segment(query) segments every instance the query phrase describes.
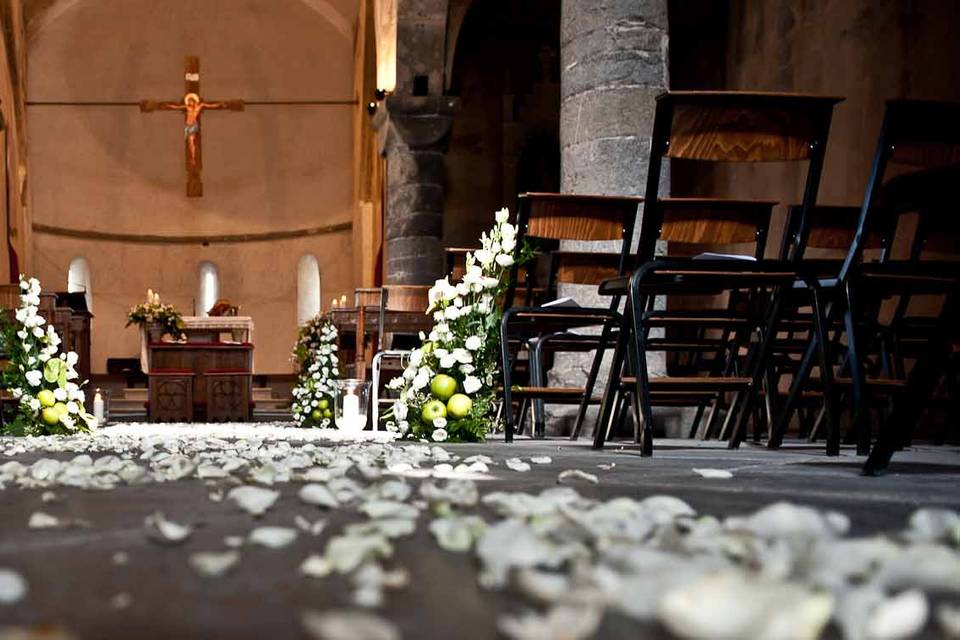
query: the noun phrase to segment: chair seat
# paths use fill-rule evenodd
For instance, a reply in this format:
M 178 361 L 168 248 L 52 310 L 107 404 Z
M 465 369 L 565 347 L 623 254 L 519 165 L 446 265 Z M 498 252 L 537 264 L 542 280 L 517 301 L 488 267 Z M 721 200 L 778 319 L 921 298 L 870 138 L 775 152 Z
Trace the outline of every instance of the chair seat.
M 734 391 L 749 388 L 752 379 L 744 377 L 726 377 L 722 378 L 712 377 L 653 377 L 649 379 L 650 391 L 691 391 L 695 392 L 709 389 L 719 391 Z M 625 376 L 621 379 L 623 385 L 637 385 L 637 379 L 633 376 Z

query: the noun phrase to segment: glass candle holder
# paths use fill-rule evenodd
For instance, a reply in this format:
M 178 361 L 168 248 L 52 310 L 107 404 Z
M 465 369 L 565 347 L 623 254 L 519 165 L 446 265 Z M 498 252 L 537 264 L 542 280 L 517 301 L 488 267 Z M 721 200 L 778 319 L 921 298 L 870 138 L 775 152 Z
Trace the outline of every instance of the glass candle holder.
M 366 427 L 367 419 L 370 383 L 359 379 L 344 379 L 336 381 L 337 390 L 334 405 L 335 424 L 339 430 L 350 432 L 360 432 Z
M 97 420 L 99 425 L 103 426 L 109 423 L 110 415 L 111 393 L 109 389 L 96 388 L 93 393 L 89 403 L 90 412 Z

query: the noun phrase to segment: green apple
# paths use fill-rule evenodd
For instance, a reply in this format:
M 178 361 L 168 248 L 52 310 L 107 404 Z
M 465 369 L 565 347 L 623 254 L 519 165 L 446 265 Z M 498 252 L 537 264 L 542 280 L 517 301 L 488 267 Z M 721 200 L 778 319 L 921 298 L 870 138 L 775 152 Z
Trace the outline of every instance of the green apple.
M 448 399 L 446 407 L 448 415 L 455 419 L 460 419 L 468 416 L 472 408 L 473 401 L 465 394 L 455 394 Z
M 325 398 L 318 400 L 318 409 L 323 410 L 327 410 L 329 407 L 329 400 Z
M 37 394 L 37 398 L 43 407 L 50 407 L 54 406 L 56 402 L 54 392 L 48 389 L 44 389 Z
M 332 418 L 332 414 L 333 415 L 331 410 L 328 409 L 323 411 L 323 417 L 326 418 Z
M 457 380 L 450 376 L 445 374 L 437 374 L 432 379 L 430 385 L 431 391 L 436 398 L 445 402 L 456 393 L 457 387 Z
M 61 402 L 58 402 L 51 408 L 58 413 L 56 414 L 59 416 L 65 415 L 68 411 L 66 404 Z
M 445 418 L 447 412 L 445 404 L 439 400 L 431 400 L 424 404 L 421 410 L 421 417 L 424 422 L 428 424 L 432 424 L 434 419 L 439 418 Z
M 53 407 L 47 407 L 42 409 L 41 416 L 43 421 L 48 425 L 54 425 L 58 423 L 60 419 L 60 415 L 58 411 Z
M 323 412 L 319 409 L 315 409 L 311 412 L 311 416 L 312 420 L 319 422 L 323 417 Z

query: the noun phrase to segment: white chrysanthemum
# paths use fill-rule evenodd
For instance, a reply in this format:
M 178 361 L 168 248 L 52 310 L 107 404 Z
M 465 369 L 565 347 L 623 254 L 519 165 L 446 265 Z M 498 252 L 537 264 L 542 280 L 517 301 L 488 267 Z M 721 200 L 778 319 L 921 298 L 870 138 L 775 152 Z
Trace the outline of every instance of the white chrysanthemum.
M 483 344 L 483 340 L 480 336 L 474 335 L 467 338 L 465 342 L 465 348 L 471 351 L 476 351 L 480 349 Z
M 436 417 L 432 422 L 433 427 L 437 429 L 442 429 L 447 426 L 447 422 L 446 418 L 442 417 Z
M 53 393 L 56 400 L 62 402 L 66 401 L 68 397 L 68 393 L 66 389 L 60 388 L 56 388 Z
M 42 373 L 39 371 L 33 370 L 35 371 L 30 371 L 25 374 L 26 379 L 29 384 L 34 387 L 39 386 L 42 380 Z
M 448 435 L 447 431 L 443 428 L 438 428 L 433 431 L 432 435 L 432 439 L 437 442 L 442 442 L 448 440 Z
M 482 386 L 482 382 L 477 376 L 467 375 L 464 379 L 463 384 L 463 388 L 466 394 L 472 394 L 480 390 Z

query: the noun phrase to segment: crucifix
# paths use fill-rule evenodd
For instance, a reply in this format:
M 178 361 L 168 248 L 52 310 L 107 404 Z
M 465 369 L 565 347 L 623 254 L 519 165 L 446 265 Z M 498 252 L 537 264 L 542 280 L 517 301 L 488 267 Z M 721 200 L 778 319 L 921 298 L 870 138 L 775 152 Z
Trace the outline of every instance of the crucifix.
M 140 101 L 140 111 L 146 113 L 160 110 L 183 111 L 185 118 L 184 136 L 185 140 L 185 155 L 187 178 L 186 192 L 188 197 L 203 197 L 203 188 L 201 177 L 202 162 L 200 121 L 202 112 L 209 110 L 221 110 L 244 111 L 244 102 L 240 100 L 214 101 L 206 102 L 200 96 L 199 58 L 195 56 L 186 56 L 184 65 L 185 93 L 181 100 L 167 102 L 146 100 Z

